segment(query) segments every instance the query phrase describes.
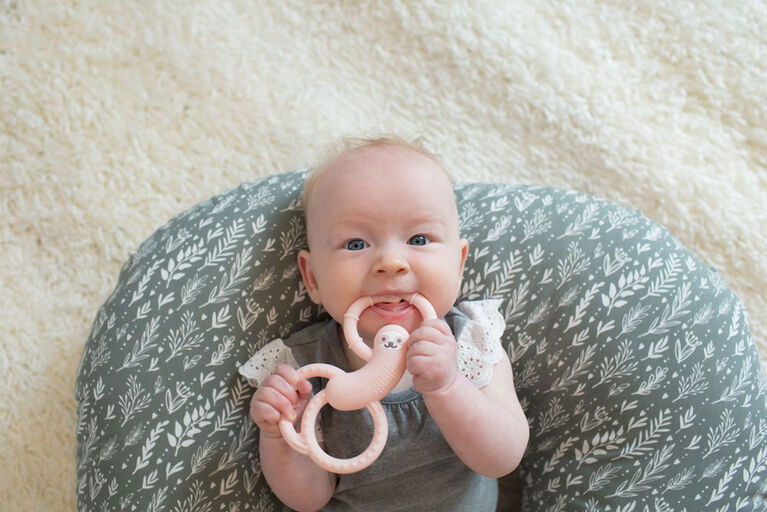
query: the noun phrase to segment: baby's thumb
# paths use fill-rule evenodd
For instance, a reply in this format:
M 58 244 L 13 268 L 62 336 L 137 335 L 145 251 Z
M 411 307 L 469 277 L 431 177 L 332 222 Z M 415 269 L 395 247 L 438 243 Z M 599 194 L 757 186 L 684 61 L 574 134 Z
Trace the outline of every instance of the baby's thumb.
M 301 398 L 308 398 L 311 394 L 313 389 L 311 384 L 308 380 L 304 379 L 299 381 L 297 390 Z

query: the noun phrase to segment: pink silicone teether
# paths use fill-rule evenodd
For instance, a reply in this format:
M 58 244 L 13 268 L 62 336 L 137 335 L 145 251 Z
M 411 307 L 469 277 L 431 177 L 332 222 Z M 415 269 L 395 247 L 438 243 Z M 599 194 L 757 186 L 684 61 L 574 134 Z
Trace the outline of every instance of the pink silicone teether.
M 373 298 L 364 297 L 355 301 L 344 316 L 343 330 L 351 350 L 368 363 L 357 371 L 348 373 L 334 366 L 321 363 L 307 365 L 299 369 L 299 373 L 303 378 L 322 377 L 329 379 L 326 387 L 312 398 L 305 409 L 301 423 L 301 432 L 297 433 L 289 420 L 282 418 L 279 425 L 283 437 L 289 445 L 301 453 L 308 455 L 317 464 L 327 470 L 339 474 L 351 473 L 362 470 L 375 461 L 382 451 L 388 435 L 388 422 L 379 400 L 387 395 L 401 379 L 406 365 L 406 342 L 410 334 L 399 325 L 386 325 L 375 334 L 373 350 L 367 346 L 358 334 L 357 325 L 361 313 L 373 304 Z M 340 410 L 353 410 L 367 408 L 372 417 L 374 425 L 373 439 L 365 451 L 351 459 L 339 459 L 326 454 L 318 444 L 315 433 L 316 416 L 326 403 Z M 407 300 L 419 310 L 423 320 L 436 318 L 436 314 L 430 303 L 420 294 L 415 293 Z

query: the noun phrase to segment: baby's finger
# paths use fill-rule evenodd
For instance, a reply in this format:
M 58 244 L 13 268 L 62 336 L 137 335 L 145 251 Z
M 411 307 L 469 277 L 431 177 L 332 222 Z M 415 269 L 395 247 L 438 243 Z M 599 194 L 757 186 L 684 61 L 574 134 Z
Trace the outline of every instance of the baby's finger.
M 440 351 L 438 345 L 427 339 L 418 339 L 413 341 L 409 347 L 407 352 L 408 358 L 419 356 L 431 357 Z
M 294 406 L 295 402 L 291 402 L 286 396 L 273 387 L 265 387 L 259 389 L 259 399 L 274 408 L 280 415 L 285 417 L 292 421 L 295 419 L 295 415 Z
M 443 331 L 431 325 L 426 326 L 422 326 L 412 332 L 408 340 L 408 345 L 411 346 L 420 341 L 424 341 L 437 344 L 448 343 L 453 337 L 445 335 Z
M 285 379 L 281 375 L 273 374 L 262 382 L 259 390 L 273 389 L 284 396 L 288 400 L 294 404 L 298 402 L 298 393 L 294 386 L 293 386 Z
M 310 385 L 306 379 L 302 378 L 300 374 L 297 370 L 286 364 L 282 364 L 276 369 L 275 374 L 280 376 L 297 391 L 304 390 L 306 389 L 306 384 Z
M 430 327 L 435 329 L 445 336 L 452 336 L 452 332 L 448 324 L 444 320 L 440 319 L 431 319 L 424 321 L 421 325 L 421 327 Z
M 251 401 L 250 410 L 250 415 L 253 421 L 262 428 L 266 424 L 277 424 L 281 417 L 280 413 L 271 405 L 263 401 L 259 400 L 254 395 L 254 399 Z
M 312 394 L 313 388 L 311 384 L 308 380 L 304 379 L 299 382 L 297 390 L 300 398 L 308 398 Z
M 279 375 L 286 379 L 286 380 L 292 384 L 297 383 L 300 379 L 300 375 L 298 370 L 286 364 L 280 364 L 275 370 L 274 374 Z
M 422 354 L 415 354 L 413 355 L 409 355 L 406 365 L 407 371 L 412 374 L 410 375 L 417 376 L 421 375 L 425 372 L 429 371 L 432 367 L 431 360 L 430 356 Z

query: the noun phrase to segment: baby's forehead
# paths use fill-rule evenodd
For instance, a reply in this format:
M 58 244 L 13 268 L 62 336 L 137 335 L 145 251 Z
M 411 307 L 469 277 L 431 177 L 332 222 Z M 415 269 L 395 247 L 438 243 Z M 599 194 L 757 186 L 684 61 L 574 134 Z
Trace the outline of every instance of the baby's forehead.
M 422 176 L 428 176 L 429 180 L 441 179 L 452 188 L 450 184 L 451 179 L 440 163 L 431 157 L 416 150 L 404 147 L 380 145 L 358 148 L 347 153 L 330 162 L 321 172 L 316 181 L 320 181 L 324 178 L 332 178 L 335 183 L 363 183 L 371 181 L 385 181 L 390 179 L 392 175 L 403 173 L 410 179 L 416 179 Z
M 443 168 L 428 156 L 401 148 L 381 148 L 385 151 L 369 151 L 365 148 L 365 158 L 360 158 L 362 150 L 356 151 L 358 157 L 330 163 L 312 185 L 306 216 L 310 238 L 313 230 L 352 224 L 356 219 L 362 223 L 369 223 L 371 218 L 380 219 L 384 212 L 390 213 L 392 207 L 409 214 L 401 213 L 395 217 L 400 221 L 414 223 L 413 218 L 417 218 L 421 224 L 430 219 L 439 219 L 440 223 L 455 224 L 457 229 L 457 209 L 452 185 Z
M 457 220 L 457 207 L 450 177 L 439 163 L 432 157 L 405 147 L 377 145 L 358 148 L 332 160 L 328 164 L 311 175 L 307 181 L 304 196 L 305 216 L 310 232 L 318 217 L 323 219 L 323 225 L 332 218 L 331 211 L 340 214 L 360 210 L 368 212 L 369 201 L 389 199 L 392 204 L 416 204 L 419 210 L 423 207 L 438 209 L 444 215 Z
M 372 144 L 352 149 L 339 156 L 349 161 L 350 160 L 369 158 L 373 159 L 396 155 L 403 158 L 421 159 L 422 158 L 433 162 L 434 159 L 415 149 L 407 147 L 390 144 Z

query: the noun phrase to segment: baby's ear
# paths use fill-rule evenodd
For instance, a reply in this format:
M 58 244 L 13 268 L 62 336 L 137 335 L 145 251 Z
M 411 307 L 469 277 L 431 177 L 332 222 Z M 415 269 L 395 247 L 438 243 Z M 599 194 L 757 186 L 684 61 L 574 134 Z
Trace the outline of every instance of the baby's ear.
M 321 298 L 316 279 L 312 271 L 311 258 L 310 252 L 306 250 L 300 250 L 298 256 L 298 264 L 304 285 L 306 286 L 310 299 L 317 304 L 321 304 Z

